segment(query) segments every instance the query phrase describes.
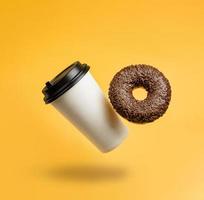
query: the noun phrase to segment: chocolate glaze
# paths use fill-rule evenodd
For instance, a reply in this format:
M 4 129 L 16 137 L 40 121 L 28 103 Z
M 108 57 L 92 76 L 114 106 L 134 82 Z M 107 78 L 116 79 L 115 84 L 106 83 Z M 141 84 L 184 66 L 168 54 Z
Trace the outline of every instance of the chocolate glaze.
M 168 107 L 169 103 L 171 99 L 171 88 L 169 82 L 165 76 L 157 69 L 151 66 L 143 64 L 137 65 L 131 65 L 124 68 L 117 73 L 113 78 L 110 84 L 109 91 L 109 97 L 112 104 L 115 110 L 123 117 L 132 122 L 139 123 L 144 123 L 151 122 L 157 119 L 163 115 L 166 111 Z M 132 92 L 134 88 L 138 87 L 143 87 L 147 92 L 147 97 L 143 100 L 138 100 L 134 97 Z

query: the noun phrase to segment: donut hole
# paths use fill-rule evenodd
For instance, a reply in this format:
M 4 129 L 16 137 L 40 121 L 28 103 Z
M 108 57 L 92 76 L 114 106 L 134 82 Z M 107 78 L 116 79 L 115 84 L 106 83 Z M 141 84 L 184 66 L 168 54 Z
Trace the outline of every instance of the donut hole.
M 147 92 L 145 88 L 143 87 L 137 87 L 133 89 L 132 93 L 135 99 L 138 100 L 142 101 L 143 100 L 147 98 Z

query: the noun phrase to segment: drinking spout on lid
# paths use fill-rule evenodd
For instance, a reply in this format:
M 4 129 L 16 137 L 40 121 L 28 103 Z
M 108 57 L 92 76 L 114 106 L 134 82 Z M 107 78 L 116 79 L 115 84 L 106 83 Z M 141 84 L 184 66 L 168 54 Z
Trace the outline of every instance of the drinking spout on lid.
M 47 84 L 46 85 L 48 88 L 52 86 L 52 85 L 49 81 L 45 83 Z

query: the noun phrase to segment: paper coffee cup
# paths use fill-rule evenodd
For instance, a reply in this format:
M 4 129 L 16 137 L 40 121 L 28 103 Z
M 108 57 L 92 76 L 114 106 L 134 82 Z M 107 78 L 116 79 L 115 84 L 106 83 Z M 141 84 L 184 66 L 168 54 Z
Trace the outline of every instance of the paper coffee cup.
M 51 81 L 47 82 L 45 87 L 43 88 L 44 100 L 46 104 L 50 103 L 63 115 L 91 141 L 96 147 L 103 152 L 107 152 L 113 149 L 119 145 L 124 139 L 127 135 L 127 127 L 123 125 L 118 117 L 105 97 L 97 83 L 89 71 L 89 66 L 85 64 L 81 64 L 80 62 L 75 62 L 59 74 L 53 79 Z

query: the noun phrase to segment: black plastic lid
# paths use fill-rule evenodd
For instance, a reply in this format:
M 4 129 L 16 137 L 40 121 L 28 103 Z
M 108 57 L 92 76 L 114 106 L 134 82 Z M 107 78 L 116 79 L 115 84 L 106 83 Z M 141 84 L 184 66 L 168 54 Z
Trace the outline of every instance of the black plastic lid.
M 44 100 L 46 104 L 50 103 L 55 100 L 60 96 L 63 94 L 72 87 L 87 73 L 90 68 L 87 64 L 81 64 L 80 62 L 76 61 L 65 69 L 54 78 L 50 81 L 46 82 L 46 86 L 43 88 L 42 92 L 44 95 Z

